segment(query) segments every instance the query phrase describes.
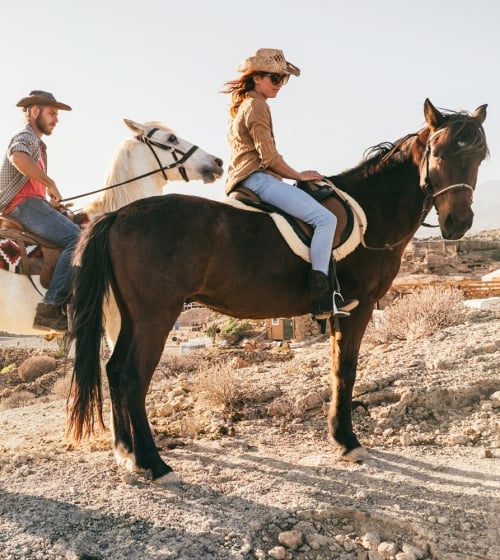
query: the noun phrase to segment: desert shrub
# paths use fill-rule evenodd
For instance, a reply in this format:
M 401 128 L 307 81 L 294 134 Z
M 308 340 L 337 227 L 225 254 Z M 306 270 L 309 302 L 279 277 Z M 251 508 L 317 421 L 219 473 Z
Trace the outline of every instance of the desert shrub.
M 232 410 L 244 395 L 243 384 L 232 364 L 228 362 L 220 362 L 212 366 L 208 369 L 199 369 L 196 382 L 199 388 L 203 393 L 205 398 L 213 405 L 220 406 L 227 410 Z
M 182 356 L 168 356 L 163 358 L 158 366 L 159 371 L 164 374 L 166 378 L 175 377 L 184 374 L 188 374 L 197 371 L 203 361 L 203 356 L 195 354 L 189 354 Z
M 16 408 L 20 408 L 28 405 L 32 403 L 36 396 L 32 393 L 27 391 L 18 391 L 13 393 L 1 403 L 1 407 L 0 408 L 4 410 Z
M 212 324 L 208 326 L 205 332 L 211 339 L 213 344 L 215 344 L 216 338 L 218 334 L 219 334 L 221 330 L 219 326 L 215 323 L 212 323 Z
M 26 359 L 18 368 L 18 376 L 25 382 L 31 382 L 37 379 L 38 377 L 56 369 L 57 364 L 55 358 L 53 357 L 43 355 L 41 356 L 33 356 Z
M 224 339 L 231 344 L 237 343 L 246 336 L 252 331 L 252 325 L 247 321 L 241 321 L 234 318 L 229 318 L 220 328 L 220 336 Z
M 52 388 L 52 393 L 57 396 L 62 398 L 67 399 L 70 393 L 71 387 L 71 378 L 72 378 L 71 374 L 68 374 L 56 380 Z
M 460 323 L 465 318 L 465 310 L 463 306 L 464 297 L 462 292 L 456 288 L 436 285 L 421 287 L 411 294 L 395 301 L 390 307 L 386 308 L 378 320 L 376 325 L 371 327 L 367 333 L 372 341 L 384 343 L 394 339 L 405 340 L 417 338 L 430 334 L 445 327 Z
M 496 261 L 500 261 L 500 249 L 495 249 L 492 253 L 491 255 L 492 259 Z
M 57 358 L 67 358 L 71 347 L 72 342 L 72 338 L 69 334 L 65 334 L 62 336 L 56 338 L 56 342 L 58 350 L 57 351 Z

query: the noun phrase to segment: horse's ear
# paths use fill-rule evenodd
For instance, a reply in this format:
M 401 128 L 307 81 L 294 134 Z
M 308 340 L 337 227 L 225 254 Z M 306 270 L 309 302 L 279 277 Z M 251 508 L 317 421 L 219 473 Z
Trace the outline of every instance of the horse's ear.
M 424 113 L 426 121 L 431 130 L 433 131 L 440 127 L 444 122 L 444 118 L 442 114 L 435 108 L 427 97 L 424 103 Z
M 486 113 L 487 115 L 486 109 L 488 105 L 486 104 L 480 106 L 476 109 L 472 115 L 478 122 L 482 125 L 486 118 Z
M 124 118 L 124 122 L 131 131 L 136 135 L 140 135 L 145 134 L 145 129 L 143 125 L 132 120 Z

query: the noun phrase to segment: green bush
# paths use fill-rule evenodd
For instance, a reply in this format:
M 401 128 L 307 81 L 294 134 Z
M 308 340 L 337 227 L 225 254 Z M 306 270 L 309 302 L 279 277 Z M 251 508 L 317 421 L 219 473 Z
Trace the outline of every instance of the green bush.
M 221 338 L 225 339 L 228 343 L 233 344 L 238 342 L 249 334 L 252 330 L 252 325 L 247 321 L 243 321 L 233 318 L 229 318 L 220 328 L 220 334 Z

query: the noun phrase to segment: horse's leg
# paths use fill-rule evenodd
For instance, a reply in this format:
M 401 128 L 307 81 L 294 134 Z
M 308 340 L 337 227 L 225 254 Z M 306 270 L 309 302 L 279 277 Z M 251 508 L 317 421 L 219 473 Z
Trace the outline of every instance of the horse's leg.
M 372 307 L 360 304 L 358 308 L 351 313 L 351 317 L 340 321 L 340 331 L 335 332 L 333 321 L 331 319 L 332 345 L 332 395 L 328 419 L 329 432 L 332 439 L 341 449 L 343 459 L 355 462 L 367 458 L 367 452 L 361 445 L 353 431 L 351 414 L 352 406 L 352 394 L 355 381 L 357 364 L 362 337 L 372 312 Z
M 167 321 L 159 324 L 145 323 L 136 323 L 134 330 L 134 334 L 120 377 L 120 385 L 125 399 L 130 423 L 136 470 L 151 470 L 153 479 L 162 483 L 172 483 L 178 480 L 171 468 L 161 458 L 156 447 L 147 417 L 145 402 L 147 393 L 152 376 L 161 357 L 169 328 L 166 328 Z
M 111 427 L 113 435 L 113 442 L 115 458 L 118 464 L 129 471 L 133 471 L 137 470 L 134 457 L 132 437 L 125 393 L 121 383 L 121 373 L 131 342 L 131 335 L 124 329 L 122 328 L 111 357 L 106 366 L 106 370 L 109 386 L 111 405 Z

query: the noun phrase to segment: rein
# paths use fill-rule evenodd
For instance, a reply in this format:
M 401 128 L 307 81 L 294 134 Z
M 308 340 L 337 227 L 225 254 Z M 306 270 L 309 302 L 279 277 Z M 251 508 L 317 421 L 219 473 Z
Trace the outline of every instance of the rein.
M 137 135 L 136 139 L 146 144 L 151 150 L 158 164 L 159 168 L 154 170 L 121 182 L 86 193 L 62 199 L 61 202 L 65 202 L 77 199 L 86 196 L 95 194 L 121 186 L 125 185 L 152 175 L 161 171 L 165 180 L 168 180 L 165 171 L 174 168 L 178 167 L 182 177 L 187 183 L 189 180 L 185 168 L 183 165 L 193 154 L 199 148 L 195 144 L 186 152 L 162 143 L 152 140 L 152 135 L 160 129 L 154 128 L 146 135 Z M 175 161 L 167 166 L 162 166 L 159 158 L 153 147 L 154 146 L 171 152 Z

